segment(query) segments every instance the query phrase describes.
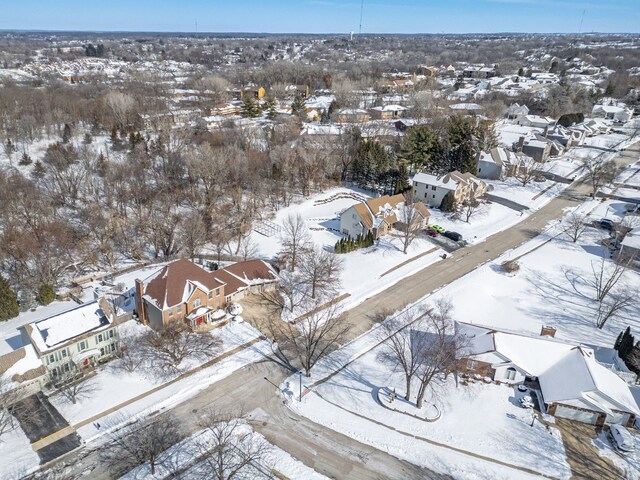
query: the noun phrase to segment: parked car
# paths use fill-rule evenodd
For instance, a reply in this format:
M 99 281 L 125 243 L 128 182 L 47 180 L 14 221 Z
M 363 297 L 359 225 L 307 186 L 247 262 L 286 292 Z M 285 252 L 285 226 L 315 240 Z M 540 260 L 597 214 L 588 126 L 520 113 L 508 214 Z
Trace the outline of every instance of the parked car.
M 635 451 L 635 440 L 632 434 L 624 427 L 620 425 L 616 424 L 612 424 L 609 428 L 609 437 L 611 442 L 615 449 L 622 453 L 629 453 Z
M 427 227 L 432 230 L 436 231 L 437 233 L 444 234 L 446 230 L 442 227 L 438 225 L 428 225 Z
M 462 240 L 462 235 L 456 232 L 452 231 L 446 231 L 443 235 L 448 238 L 454 241 L 458 242 Z
M 604 218 L 602 218 L 599 222 L 599 226 L 603 229 L 611 231 L 615 230 L 614 229 L 614 224 L 612 220 Z
M 429 228 L 428 227 L 425 231 L 426 235 L 432 237 L 436 237 L 439 235 L 438 232 Z
M 531 397 L 527 395 L 522 397 L 519 400 L 520 405 L 524 408 L 532 408 L 534 407 L 534 403 Z

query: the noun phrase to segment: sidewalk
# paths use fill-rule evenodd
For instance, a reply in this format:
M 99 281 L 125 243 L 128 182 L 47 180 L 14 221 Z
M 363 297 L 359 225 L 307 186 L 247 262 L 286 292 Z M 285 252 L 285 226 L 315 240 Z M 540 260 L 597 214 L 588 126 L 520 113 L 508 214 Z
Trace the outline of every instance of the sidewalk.
M 175 378 L 141 394 L 73 425 L 68 426 L 37 441 L 32 444 L 33 451 L 37 451 L 74 433 L 79 429 L 96 421 L 116 411 L 151 395 L 199 372 L 265 339 L 262 335 L 235 348 L 224 353 L 189 371 L 182 374 Z

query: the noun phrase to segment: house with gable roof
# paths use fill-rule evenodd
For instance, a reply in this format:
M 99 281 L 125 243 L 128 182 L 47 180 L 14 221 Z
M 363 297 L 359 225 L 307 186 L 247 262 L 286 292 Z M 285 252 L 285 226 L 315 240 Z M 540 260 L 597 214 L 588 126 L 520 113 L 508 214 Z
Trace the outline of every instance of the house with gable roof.
M 463 174 L 458 171 L 454 171 L 443 176 L 437 176 L 432 174 L 420 173 L 416 174 L 413 178 L 413 185 L 415 193 L 415 198 L 420 200 L 432 207 L 439 208 L 443 199 L 449 192 L 453 192 L 456 202 L 461 203 L 472 198 L 479 198 L 487 192 L 488 187 L 486 183 L 475 176 L 468 172 Z
M 461 369 L 468 374 L 486 377 L 498 382 L 511 385 L 527 382 L 528 386 L 535 385 L 540 394 L 539 403 L 551 415 L 600 426 L 613 423 L 631 426 L 640 414 L 640 409 L 625 380 L 613 370 L 599 363 L 592 348 L 555 339 L 555 329 L 543 326 L 540 336 L 495 329 L 456 321 L 456 333 L 467 338 L 468 342 L 464 353 L 459 360 Z
M 223 269 L 210 272 L 187 259 L 179 259 L 166 265 L 156 273 L 144 280 L 137 279 L 135 291 L 137 315 L 142 322 L 156 329 L 160 329 L 175 321 L 185 321 L 193 328 L 206 325 L 215 326 L 224 324 L 227 315 L 225 309 L 228 303 L 243 297 L 246 293 L 260 290 L 276 282 L 277 276 L 272 267 L 260 260 L 251 260 L 237 263 Z
M 376 239 L 388 234 L 392 228 L 402 229 L 406 228 L 403 214 L 406 200 L 403 194 L 399 194 L 391 196 L 386 195 L 353 205 L 340 214 L 340 226 L 341 232 L 354 238 L 360 235 L 365 236 L 371 231 Z M 414 221 L 419 223 L 418 227 L 426 226 L 430 213 L 423 203 L 419 201 L 412 204 L 417 214 Z

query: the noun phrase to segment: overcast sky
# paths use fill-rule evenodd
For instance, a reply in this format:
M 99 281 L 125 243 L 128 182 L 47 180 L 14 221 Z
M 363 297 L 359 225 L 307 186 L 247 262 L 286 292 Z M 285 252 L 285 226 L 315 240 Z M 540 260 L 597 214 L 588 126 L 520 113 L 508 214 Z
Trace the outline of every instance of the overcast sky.
M 199 32 L 340 33 L 358 32 L 361 4 L 360 0 L 108 0 L 0 0 L 0 29 L 147 31 L 168 31 L 193 32 L 197 21 Z M 582 32 L 640 32 L 640 0 L 378 0 L 364 0 L 362 33 L 468 33 L 501 32 L 579 32 L 583 15 Z

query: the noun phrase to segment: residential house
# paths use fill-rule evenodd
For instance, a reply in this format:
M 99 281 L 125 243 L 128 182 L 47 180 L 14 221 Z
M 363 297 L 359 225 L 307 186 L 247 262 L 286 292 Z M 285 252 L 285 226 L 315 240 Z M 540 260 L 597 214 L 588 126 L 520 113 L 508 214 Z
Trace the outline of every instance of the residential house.
M 116 355 L 119 350 L 119 341 L 116 316 L 110 313 L 110 309 L 105 299 L 81 305 L 73 309 L 20 327 L 21 338 L 25 345 L 31 345 L 44 366 L 50 380 L 54 381 L 58 378 L 86 368 L 90 368 Z
M 354 238 L 360 235 L 365 236 L 371 231 L 376 239 L 388 234 L 392 228 L 402 229 L 406 228 L 406 223 L 403 219 L 406 209 L 406 199 L 401 193 L 393 196 L 386 195 L 353 205 L 345 210 L 340 215 L 340 226 L 341 232 Z M 418 201 L 413 206 L 417 214 L 413 221 L 418 223 L 417 227 L 422 227 L 427 224 L 430 213 L 422 202 Z
M 551 128 L 555 126 L 557 121 L 553 119 L 554 118 L 535 115 L 519 115 L 515 117 L 515 123 L 522 126 L 538 128 L 544 129 L 545 128 Z
M 180 259 L 168 264 L 145 280 L 136 279 L 136 310 L 141 322 L 159 330 L 172 322 L 181 321 L 187 322 L 193 329 L 202 326 L 218 326 L 224 324 L 227 316 L 224 310 L 228 303 L 241 298 L 249 292 L 259 290 L 275 282 L 277 278 L 274 271 L 266 263 L 256 260 L 237 263 L 226 268 L 210 272 L 186 259 Z
M 555 328 L 543 327 L 540 336 L 498 330 L 481 326 L 458 322 L 456 326 L 456 332 L 468 338 L 468 345 L 460 360 L 460 366 L 467 374 L 487 377 L 497 382 L 513 385 L 525 382 L 540 392 L 540 405 L 551 415 L 600 426 L 615 423 L 631 426 L 636 417 L 640 415 L 640 410 L 625 381 L 608 368 L 598 363 L 593 350 L 582 345 L 555 340 Z
M 633 110 L 625 106 L 609 105 L 594 105 L 592 112 L 592 116 L 598 118 L 602 118 L 619 122 L 626 122 L 630 120 L 633 116 Z
M 509 176 L 514 176 L 518 174 L 520 170 L 527 164 L 528 157 L 520 152 L 513 152 L 501 147 L 496 147 L 488 151 L 483 151 L 478 154 L 478 164 L 477 177 L 483 179 L 499 180 Z
M 416 199 L 423 201 L 428 206 L 439 208 L 443 199 L 449 192 L 453 192 L 456 202 L 460 203 L 472 198 L 478 198 L 485 194 L 487 190 L 487 184 L 470 173 L 462 173 L 455 171 L 443 176 L 439 176 L 423 173 L 416 174 L 413 179 L 413 185 Z
M 617 256 L 622 259 L 632 260 L 637 263 L 640 262 L 640 227 L 637 227 L 630 230 L 625 236 L 622 241 L 620 245 L 620 250 Z
M 567 150 L 573 147 L 582 145 L 586 136 L 584 129 L 571 128 L 567 128 L 557 125 L 553 128 L 548 130 L 545 136 L 550 140 L 558 142 Z
M 523 135 L 519 140 L 516 146 L 516 151 L 521 152 L 526 155 L 531 157 L 538 162 L 546 162 L 550 156 L 552 148 L 552 142 L 549 142 L 537 139 L 528 139 L 527 141 Z
M 525 104 L 521 105 L 517 103 L 512 103 L 508 108 L 505 115 L 509 119 L 514 120 L 520 117 L 526 117 L 529 113 L 529 109 Z
M 473 66 L 469 66 L 463 69 L 463 76 L 467 78 L 489 78 L 493 77 L 497 75 L 497 71 L 495 67 Z
M 371 118 L 367 110 L 361 109 L 346 109 L 346 108 L 338 111 L 336 115 L 336 123 L 364 123 L 370 121 Z
M 386 105 L 384 106 L 379 106 L 369 109 L 369 114 L 372 119 L 383 120 L 392 120 L 397 119 L 403 117 L 404 113 L 408 108 L 398 105 Z

